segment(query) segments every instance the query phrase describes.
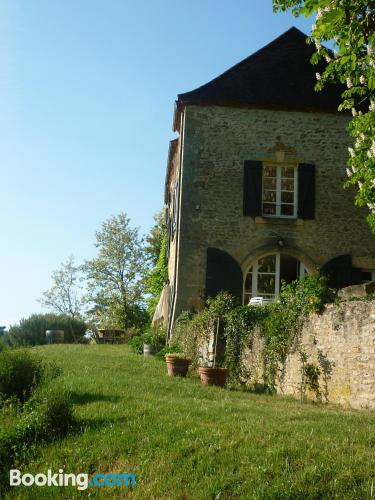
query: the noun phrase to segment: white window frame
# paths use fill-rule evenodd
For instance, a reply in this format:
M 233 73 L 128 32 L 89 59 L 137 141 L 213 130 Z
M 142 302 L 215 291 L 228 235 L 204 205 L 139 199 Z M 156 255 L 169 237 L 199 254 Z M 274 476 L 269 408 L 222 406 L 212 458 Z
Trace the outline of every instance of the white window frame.
M 281 256 L 280 252 L 276 253 L 275 252 L 271 252 L 261 256 L 254 262 L 250 265 L 244 275 L 243 284 L 243 302 L 246 306 L 249 301 L 245 302 L 245 285 L 247 276 L 252 268 L 252 283 L 251 298 L 262 296 L 258 294 L 258 269 L 259 261 L 265 257 L 272 255 L 276 255 L 275 273 L 260 273 L 263 274 L 269 274 L 275 275 L 275 292 L 272 299 L 266 297 L 265 300 L 268 301 L 272 301 L 277 298 L 280 292 L 280 266 Z M 290 256 L 295 258 L 300 263 L 299 272 L 299 279 L 305 276 L 309 272 L 307 268 L 304 263 L 295 256 Z
M 281 163 L 263 162 L 262 167 L 262 216 L 268 218 L 286 218 L 293 219 L 297 218 L 298 202 L 298 165 L 294 163 Z M 294 169 L 294 173 L 293 210 L 293 215 L 281 215 L 281 191 L 282 169 L 283 167 L 292 168 Z M 265 178 L 264 173 L 265 167 L 276 167 L 276 215 L 268 214 L 263 213 L 263 204 L 268 203 L 263 201 L 264 193 L 264 182 Z M 289 203 L 283 203 L 287 205 Z

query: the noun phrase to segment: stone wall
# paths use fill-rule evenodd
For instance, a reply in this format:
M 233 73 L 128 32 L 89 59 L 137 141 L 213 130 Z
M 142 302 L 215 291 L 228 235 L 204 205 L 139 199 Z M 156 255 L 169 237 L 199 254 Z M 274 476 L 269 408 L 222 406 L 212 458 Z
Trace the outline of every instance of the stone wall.
M 327 306 L 324 313 L 311 315 L 304 325 L 298 345 L 294 352 L 289 355 L 277 381 L 277 392 L 284 394 L 289 394 L 299 398 L 303 395 L 310 398 L 354 408 L 375 408 L 375 301 L 369 302 L 353 301 L 343 303 L 339 305 L 331 304 Z M 263 344 L 262 339 L 256 334 L 251 351 L 245 352 L 245 360 L 250 373 L 249 382 L 253 385 L 263 383 L 263 358 L 262 354 Z M 319 384 L 319 396 L 308 388 L 302 374 L 301 350 L 307 355 L 306 363 L 312 364 L 320 369 Z
M 345 174 L 349 138 L 346 129 L 348 118 L 338 113 L 313 113 L 207 106 L 188 105 L 185 111 L 184 147 L 182 164 L 181 209 L 178 261 L 178 290 L 176 306 L 176 318 L 180 311 L 198 305 L 205 293 L 206 247 L 214 247 L 224 250 L 237 260 L 244 272 L 249 265 L 249 258 L 263 251 L 280 251 L 276 244 L 278 235 L 286 241 L 284 251 L 302 260 L 310 270 L 314 266 L 320 266 L 337 255 L 348 254 L 361 258 L 364 266 L 375 254 L 375 238 L 370 232 L 365 220 L 366 211 L 354 206 L 352 190 L 344 190 L 342 186 Z M 316 167 L 316 216 L 314 220 L 253 218 L 243 216 L 243 166 L 245 160 L 263 160 L 271 157 L 269 152 L 279 142 L 294 150 L 298 162 L 313 163 Z

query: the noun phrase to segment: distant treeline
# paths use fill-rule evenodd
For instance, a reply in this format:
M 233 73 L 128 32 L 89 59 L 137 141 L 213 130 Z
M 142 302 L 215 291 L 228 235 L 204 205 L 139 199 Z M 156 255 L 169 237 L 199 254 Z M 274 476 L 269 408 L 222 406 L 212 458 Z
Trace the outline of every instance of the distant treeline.
M 46 330 L 64 330 L 64 341 L 67 343 L 82 342 L 85 334 L 88 328 L 86 323 L 82 320 L 65 315 L 49 314 L 34 314 L 29 317 L 21 320 L 18 324 L 10 327 L 9 330 L 3 333 L 2 337 L 3 343 L 11 347 L 22 346 L 33 346 L 47 343 L 46 334 Z

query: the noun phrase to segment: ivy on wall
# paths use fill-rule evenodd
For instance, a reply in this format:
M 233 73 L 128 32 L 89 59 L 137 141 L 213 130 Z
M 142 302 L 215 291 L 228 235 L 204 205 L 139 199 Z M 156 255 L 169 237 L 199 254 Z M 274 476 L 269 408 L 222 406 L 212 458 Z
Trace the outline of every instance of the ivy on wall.
M 213 334 L 215 322 L 220 319 L 224 326 L 223 331 L 226 347 L 223 365 L 229 369 L 229 383 L 234 384 L 240 384 L 246 382 L 248 375 L 244 361 L 244 353 L 246 349 L 251 349 L 255 332 L 259 333 L 264 340 L 264 346 L 262 354 L 264 369 L 264 382 L 270 391 L 274 391 L 278 374 L 285 363 L 288 353 L 297 348 L 299 336 L 305 319 L 309 313 L 322 311 L 326 303 L 331 302 L 335 299 L 335 293 L 328 287 L 327 278 L 315 272 L 289 284 L 283 284 L 277 301 L 263 306 L 237 306 L 235 300 L 228 292 L 221 292 L 213 299 L 208 299 L 206 308 L 198 314 L 184 312 L 176 323 L 173 335 L 173 342 L 178 343 L 182 351 L 193 361 L 193 365 L 197 366 L 201 360 L 199 358 L 204 344 L 209 342 Z M 301 360 L 301 373 L 305 386 L 316 392 L 317 382 L 319 375 L 312 364 L 308 364 L 306 359 Z

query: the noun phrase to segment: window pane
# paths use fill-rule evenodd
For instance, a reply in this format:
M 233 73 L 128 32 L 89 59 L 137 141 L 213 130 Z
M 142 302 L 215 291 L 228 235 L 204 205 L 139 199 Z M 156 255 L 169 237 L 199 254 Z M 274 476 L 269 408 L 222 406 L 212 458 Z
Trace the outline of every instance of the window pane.
M 276 178 L 267 178 L 265 179 L 264 180 L 264 189 L 271 190 L 275 190 L 276 188 Z
M 258 273 L 258 295 L 267 294 L 274 294 L 275 292 L 275 275 L 270 275 L 266 274 Z
M 270 191 L 266 190 L 268 191 L 264 191 L 263 197 L 263 201 L 266 202 L 276 202 L 276 191 Z
M 276 255 L 270 255 L 259 259 L 258 264 L 258 273 L 275 273 L 276 271 Z
M 263 169 L 263 176 L 266 177 L 276 177 L 276 166 L 264 166 Z
M 292 205 L 281 205 L 281 215 L 293 216 L 294 214 L 294 206 Z
M 244 294 L 244 303 L 245 305 L 249 304 L 249 302 L 252 297 L 252 295 L 250 294 Z
M 292 192 L 287 192 L 283 191 L 282 193 L 281 191 L 281 202 L 288 203 L 294 203 L 294 193 Z
M 252 289 L 252 274 L 253 273 L 249 272 L 246 277 L 245 282 L 245 293 L 250 293 L 251 295 Z
M 282 167 L 282 174 L 281 172 L 282 177 L 289 178 L 295 179 L 294 178 L 294 167 Z
M 266 215 L 276 215 L 276 205 L 268 204 L 263 204 L 263 214 Z
M 282 179 L 281 182 L 281 190 L 284 191 L 293 191 L 294 189 L 294 179 Z

